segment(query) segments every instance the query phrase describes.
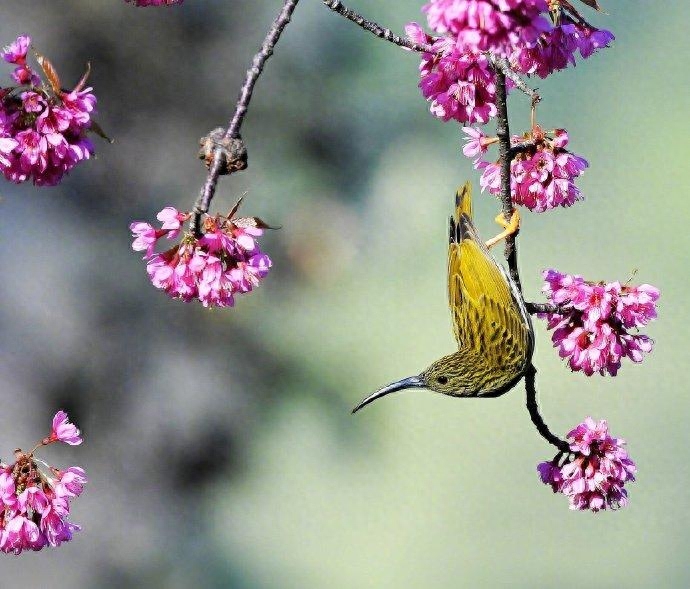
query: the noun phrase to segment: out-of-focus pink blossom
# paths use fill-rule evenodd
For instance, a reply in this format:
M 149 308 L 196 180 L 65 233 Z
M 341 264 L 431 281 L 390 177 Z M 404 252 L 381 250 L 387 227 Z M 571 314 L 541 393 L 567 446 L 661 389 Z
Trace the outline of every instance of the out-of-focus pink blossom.
M 80 430 L 73 424 L 69 422 L 69 418 L 66 412 L 60 410 L 55 415 L 52 422 L 52 429 L 50 437 L 52 441 L 60 441 L 70 445 L 79 445 L 83 441 L 80 435 Z
M 181 243 L 159 253 L 155 252 L 156 243 L 164 234 L 170 238 L 179 234 L 182 224 L 191 217 L 189 213 L 182 213 L 171 207 L 166 207 L 156 216 L 162 224 L 161 229 L 156 229 L 146 222 L 134 222 L 130 226 L 134 239 L 132 246 L 135 251 L 146 251 L 144 258 L 147 262 L 147 272 L 152 283 L 157 288 L 163 290 L 170 296 L 188 302 L 196 300 L 206 307 L 226 307 L 234 305 L 234 295 L 249 292 L 266 276 L 271 266 L 271 259 L 260 250 L 256 239 L 262 235 L 266 225 L 257 218 L 234 218 L 236 207 L 230 216 L 208 216 L 204 219 L 202 236 L 197 237 L 189 233 L 184 234 Z
M 543 33 L 536 44 L 526 45 L 518 45 L 510 57 L 511 64 L 518 72 L 545 78 L 552 73 L 575 65 L 575 56 L 578 51 L 583 58 L 588 58 L 599 49 L 608 47 L 615 38 L 610 31 L 597 29 L 588 25 L 574 22 L 567 19 L 562 19 L 561 23 L 549 31 Z
M 78 87 L 68 93 L 48 83 L 42 84 L 38 75 L 25 63 L 30 40 L 29 36 L 22 36 L 3 50 L 4 60 L 18 65 L 12 75 L 19 88 L 0 88 L 0 170 L 8 180 L 18 183 L 31 179 L 36 185 L 55 185 L 78 163 L 91 157 L 94 147 L 86 135 L 92 124 L 92 117 L 95 111 L 96 99 L 91 88 Z
M 72 466 L 62 471 L 34 458 L 34 453 L 39 447 L 47 445 L 59 439 L 74 444 L 79 432 L 73 425 L 68 423 L 66 413 L 58 412 L 53 421 L 52 433 L 28 453 L 19 450 L 15 450 L 15 461 L 10 464 L 0 463 L 0 551 L 17 555 L 26 550 L 40 550 L 47 546 L 55 547 L 72 538 L 73 532 L 81 528 L 69 521 L 71 499 L 81 494 L 87 481 L 83 468 Z M 47 470 L 42 470 L 39 464 L 45 466 Z
M 491 51 L 502 56 L 509 55 L 516 46 L 533 46 L 542 34 L 550 30 L 551 26 L 544 14 L 549 9 L 546 0 L 432 0 L 421 9 L 426 13 L 430 28 L 440 34 L 447 34 L 456 39 L 458 50 L 476 52 Z
M 610 436 L 606 420 L 596 421 L 589 417 L 568 433 L 567 438 L 574 456 L 559 454 L 551 461 L 540 463 L 537 468 L 542 482 L 550 486 L 555 493 L 562 493 L 569 499 L 570 509 L 598 511 L 608 509 L 615 509 L 626 506 L 628 502 L 627 491 L 624 487 L 626 483 L 635 480 L 636 466 L 625 449 L 625 440 Z
M 582 198 L 579 190 L 574 183 L 575 179 L 581 175 L 588 166 L 586 159 L 567 151 L 568 135 L 564 129 L 557 129 L 552 133 L 543 132 L 538 126 L 533 131 L 522 136 L 514 136 L 511 141 L 514 146 L 523 143 L 530 144 L 520 151 L 511 161 L 511 193 L 514 204 L 522 205 L 535 212 L 543 212 L 560 206 L 569 207 Z M 497 162 L 491 162 L 478 158 L 474 164 L 476 169 L 483 171 L 480 180 L 481 189 L 495 195 L 500 195 L 500 168 Z
M 573 371 L 581 371 L 590 376 L 596 373 L 616 375 L 621 365 L 621 360 L 626 357 L 635 363 L 642 362 L 645 354 L 651 352 L 654 343 L 648 336 L 637 333 L 629 333 L 629 329 L 642 327 L 657 316 L 656 303 L 660 295 L 659 290 L 650 285 L 634 286 L 622 285 L 618 282 L 606 283 L 594 283 L 585 281 L 581 276 L 564 274 L 550 268 L 543 273 L 545 283 L 543 290 L 549 301 L 564 308 L 563 313 L 543 314 L 538 315 L 547 320 L 548 329 L 553 329 L 552 340 L 561 358 L 565 359 Z

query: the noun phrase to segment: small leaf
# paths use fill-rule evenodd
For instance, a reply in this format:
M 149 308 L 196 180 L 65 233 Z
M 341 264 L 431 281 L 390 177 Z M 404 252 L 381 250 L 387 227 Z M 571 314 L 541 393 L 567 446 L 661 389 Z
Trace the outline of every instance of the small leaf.
M 228 212 L 227 218 L 228 220 L 232 220 L 234 215 L 238 210 L 242 202 L 244 197 L 240 197 L 229 213 Z
M 580 0 L 580 1 L 594 9 L 598 11 L 603 12 L 603 10 L 598 1 L 599 0 Z
M 107 136 L 102 128 L 96 121 L 92 119 L 91 124 L 89 130 L 94 132 L 96 134 L 110 143 L 114 143 L 114 140 Z
M 245 217 L 241 218 L 233 219 L 232 222 L 234 225 L 241 228 L 246 227 L 256 227 L 262 229 L 271 229 L 276 230 L 281 228 L 278 226 L 273 226 L 269 225 L 259 218 L 257 217 Z
M 73 91 L 78 92 L 82 90 L 86 83 L 91 71 L 91 67 L 90 62 L 87 62 L 86 66 L 86 70 L 82 77 L 79 81 L 75 87 Z
M 40 54 L 36 54 L 36 58 L 48 81 L 54 93 L 58 95 L 62 93 L 60 79 L 58 74 L 51 62 L 46 58 Z

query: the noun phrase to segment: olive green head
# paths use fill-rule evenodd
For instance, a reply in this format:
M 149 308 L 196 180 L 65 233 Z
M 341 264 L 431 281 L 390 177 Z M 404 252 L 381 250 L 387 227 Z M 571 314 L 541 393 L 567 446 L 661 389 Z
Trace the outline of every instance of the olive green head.
M 478 372 L 473 369 L 473 364 L 468 355 L 456 352 L 434 362 L 419 375 L 406 378 L 392 383 L 382 388 L 363 399 L 352 411 L 354 413 L 366 405 L 386 395 L 399 391 L 414 388 L 426 389 L 451 396 L 474 396 L 479 389 L 477 381 Z

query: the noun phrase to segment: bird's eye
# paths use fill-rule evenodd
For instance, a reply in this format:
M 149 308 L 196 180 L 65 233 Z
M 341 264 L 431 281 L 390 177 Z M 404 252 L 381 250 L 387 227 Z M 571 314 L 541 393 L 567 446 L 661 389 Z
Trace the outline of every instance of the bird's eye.
M 448 383 L 448 378 L 445 376 L 440 376 L 437 378 L 437 382 L 440 384 L 444 385 Z

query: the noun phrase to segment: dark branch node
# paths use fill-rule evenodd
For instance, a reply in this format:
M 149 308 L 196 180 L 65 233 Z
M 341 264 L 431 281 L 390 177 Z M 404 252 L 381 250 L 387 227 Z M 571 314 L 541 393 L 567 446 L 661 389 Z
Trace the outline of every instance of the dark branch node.
M 226 175 L 246 169 L 248 165 L 248 156 L 246 147 L 241 137 L 226 137 L 226 131 L 221 126 L 212 131 L 206 136 L 201 138 L 199 142 L 200 146 L 199 154 L 199 158 L 205 161 L 206 167 L 210 169 L 216 157 L 220 157 L 220 168 L 219 175 Z

